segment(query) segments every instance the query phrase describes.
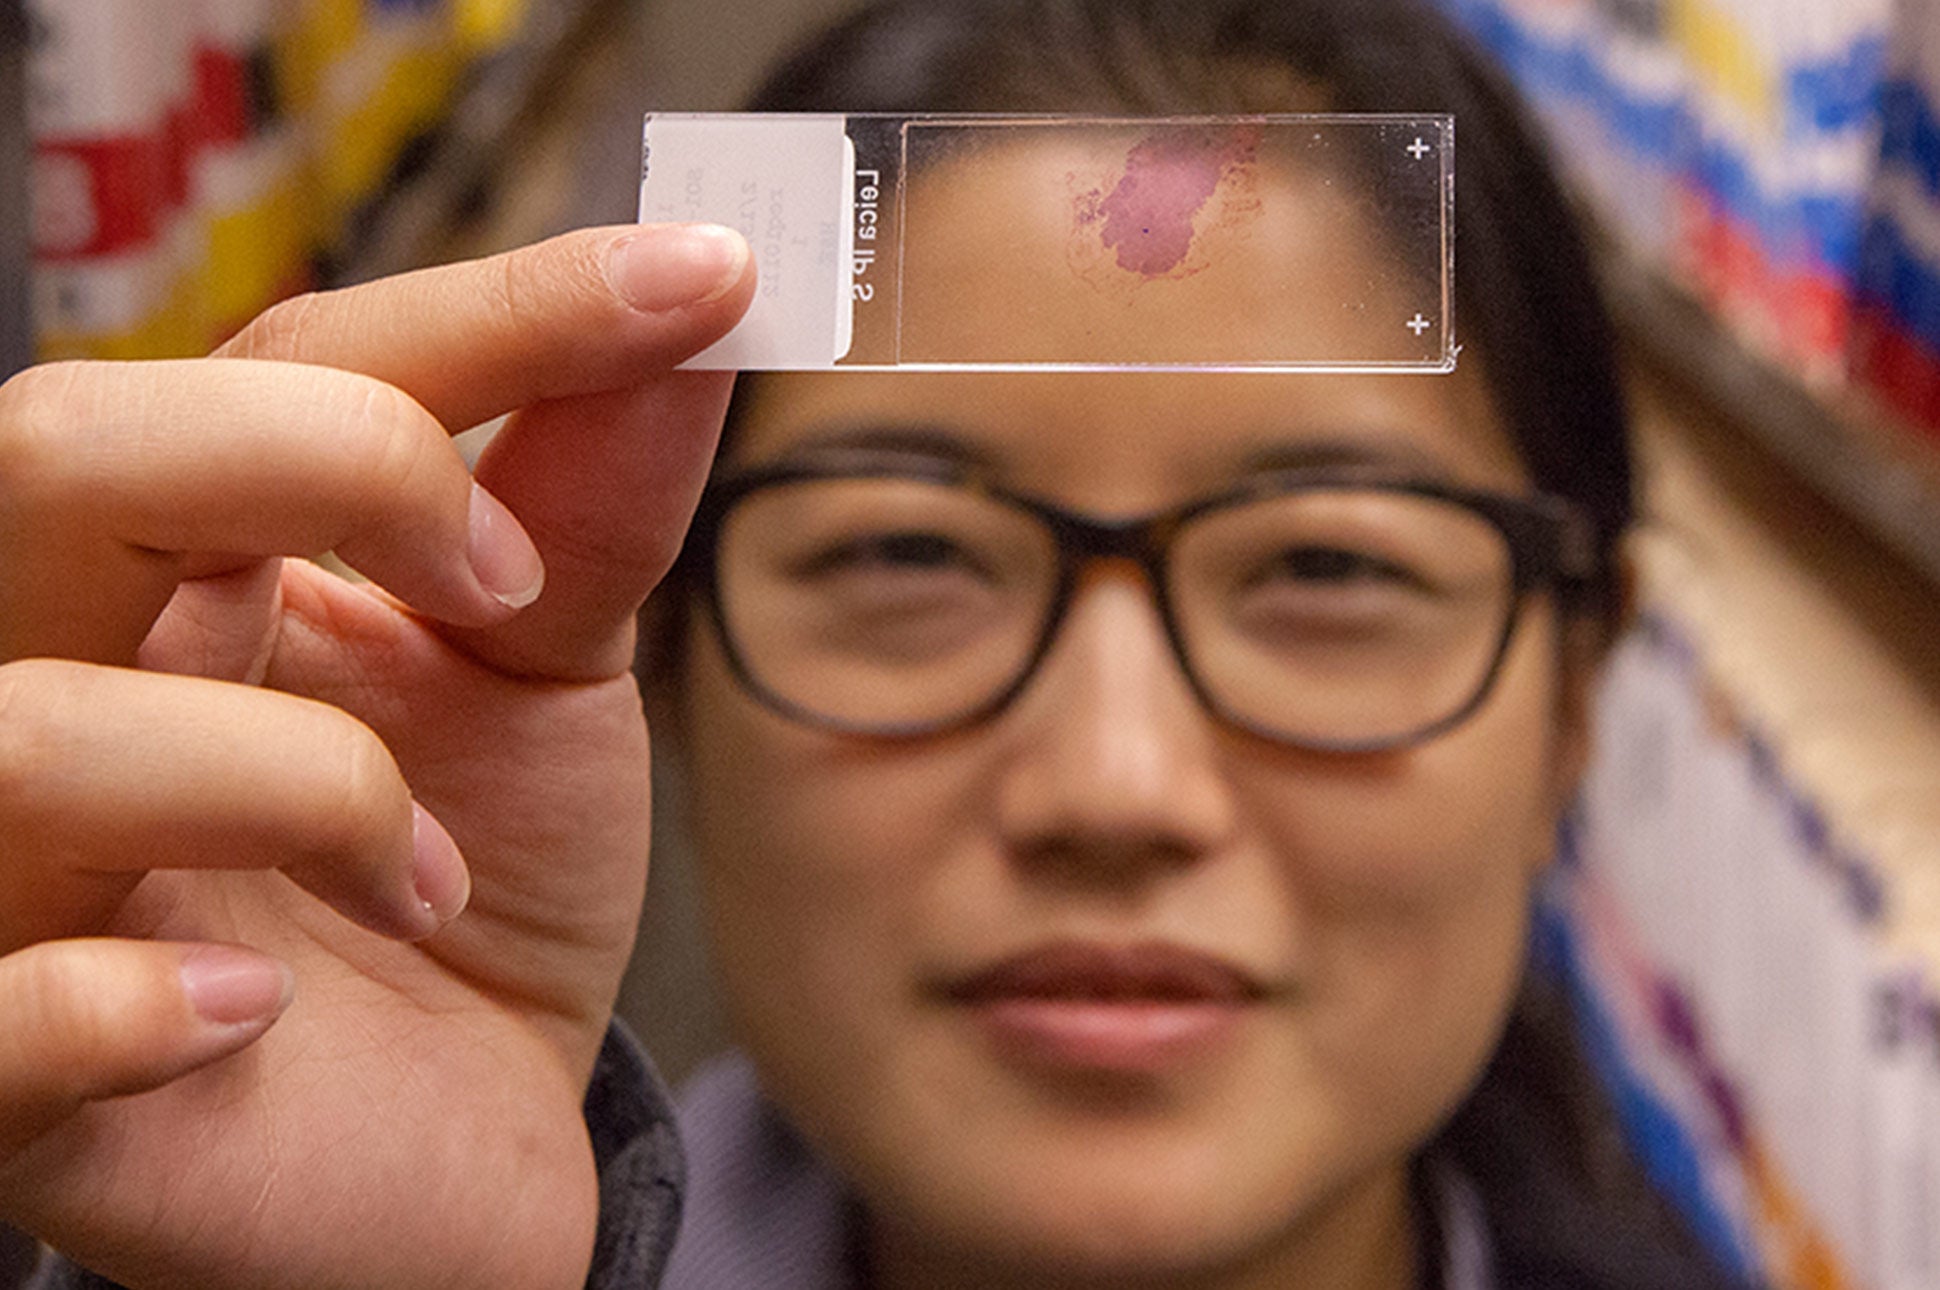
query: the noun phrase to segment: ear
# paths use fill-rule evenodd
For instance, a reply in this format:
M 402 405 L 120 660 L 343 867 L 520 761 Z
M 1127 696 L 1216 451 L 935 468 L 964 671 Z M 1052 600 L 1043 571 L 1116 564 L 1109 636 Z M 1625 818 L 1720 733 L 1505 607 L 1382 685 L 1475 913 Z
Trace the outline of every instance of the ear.
M 1596 686 L 1611 648 L 1626 634 L 1636 617 L 1636 567 L 1627 550 L 1619 554 L 1614 579 L 1618 601 L 1604 617 L 1574 614 L 1562 623 L 1559 632 L 1555 739 L 1551 761 L 1550 803 L 1552 817 L 1560 819 L 1571 806 L 1587 768 L 1593 745 Z

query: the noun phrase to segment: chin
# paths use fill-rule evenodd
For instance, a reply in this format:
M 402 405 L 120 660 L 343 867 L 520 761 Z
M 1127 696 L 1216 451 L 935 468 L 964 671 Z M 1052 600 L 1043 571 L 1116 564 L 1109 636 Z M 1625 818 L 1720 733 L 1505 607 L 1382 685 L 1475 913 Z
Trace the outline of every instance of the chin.
M 1056 1144 L 1043 1137 L 988 1142 L 975 1160 L 962 1159 L 913 1180 L 900 1205 L 908 1227 L 1019 1284 L 1135 1285 L 1145 1281 L 1170 1282 L 1245 1262 L 1292 1219 L 1287 1191 L 1267 1180 L 1249 1187 L 1243 1167 L 1202 1143 L 1162 1142 L 1129 1133 L 1118 1143 Z
M 1267 1230 L 1252 1230 L 1229 1209 L 1195 1204 L 1178 1195 L 1130 1196 L 1100 1194 L 1062 1197 L 1056 1210 L 1020 1208 L 1014 1199 L 976 1216 L 975 1231 L 963 1233 L 964 1266 L 985 1266 L 994 1280 L 1016 1285 L 1128 1286 L 1176 1284 L 1246 1264 L 1251 1254 L 1272 1240 Z
M 1158 1205 L 1125 1212 L 1108 1206 L 1099 1214 L 1072 1213 L 1050 1223 L 1029 1223 L 1011 1248 L 1027 1254 L 1036 1266 L 1090 1280 L 1117 1280 L 1135 1273 L 1176 1275 L 1206 1271 L 1236 1260 L 1251 1243 L 1234 1225 L 1232 1216 L 1182 1204 Z

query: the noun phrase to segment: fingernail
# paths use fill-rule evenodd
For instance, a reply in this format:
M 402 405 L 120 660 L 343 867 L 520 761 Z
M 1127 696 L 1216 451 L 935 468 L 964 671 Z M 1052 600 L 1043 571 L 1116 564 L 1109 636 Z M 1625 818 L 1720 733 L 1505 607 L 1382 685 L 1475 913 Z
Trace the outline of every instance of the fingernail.
M 414 802 L 414 855 L 413 882 L 416 896 L 438 928 L 460 915 L 468 903 L 471 891 L 469 871 L 457 846 L 439 822 L 420 805 Z
M 287 966 L 264 955 L 236 947 L 209 945 L 195 947 L 185 957 L 179 970 L 184 991 L 196 1013 L 209 1024 L 226 1027 L 265 1024 L 283 1014 L 294 996 L 294 978 Z
M 478 582 L 493 597 L 508 607 L 521 610 L 537 600 L 544 586 L 545 571 L 542 558 L 522 526 L 502 503 L 474 482 L 470 504 L 468 557 Z
M 717 301 L 734 289 L 744 273 L 750 254 L 746 241 L 731 229 L 711 224 L 682 224 L 650 227 L 618 239 L 608 252 L 607 279 L 617 295 L 638 311 L 659 312 Z

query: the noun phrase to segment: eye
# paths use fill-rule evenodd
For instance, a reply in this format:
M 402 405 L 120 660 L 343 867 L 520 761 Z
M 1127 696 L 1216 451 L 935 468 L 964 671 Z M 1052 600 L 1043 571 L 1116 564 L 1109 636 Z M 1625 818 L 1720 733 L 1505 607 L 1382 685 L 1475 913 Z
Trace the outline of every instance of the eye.
M 979 563 L 962 544 L 943 534 L 910 530 L 856 536 L 811 555 L 798 566 L 798 574 L 810 577 L 840 572 L 873 570 L 919 572 L 939 571 L 953 567 L 981 571 Z
M 965 555 L 957 544 L 945 537 L 931 533 L 909 532 L 884 535 L 871 543 L 870 557 L 888 564 L 921 567 L 938 567 L 964 559 Z
M 1413 572 L 1389 560 L 1371 553 L 1338 547 L 1308 545 L 1288 548 L 1273 557 L 1255 578 L 1256 585 L 1279 577 L 1308 584 L 1339 586 L 1376 583 L 1419 586 L 1422 581 Z

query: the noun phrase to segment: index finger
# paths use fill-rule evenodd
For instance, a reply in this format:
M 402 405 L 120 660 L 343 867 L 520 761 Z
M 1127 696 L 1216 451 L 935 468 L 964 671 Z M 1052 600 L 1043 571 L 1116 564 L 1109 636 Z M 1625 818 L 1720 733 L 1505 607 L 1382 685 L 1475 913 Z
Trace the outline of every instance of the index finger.
M 486 259 L 422 270 L 347 289 L 298 297 L 269 310 L 219 351 L 220 355 L 330 365 L 374 377 L 408 392 L 453 432 L 539 402 L 630 387 L 654 370 L 669 370 L 724 335 L 746 310 L 754 288 L 747 243 L 733 230 L 702 223 L 589 228 Z

